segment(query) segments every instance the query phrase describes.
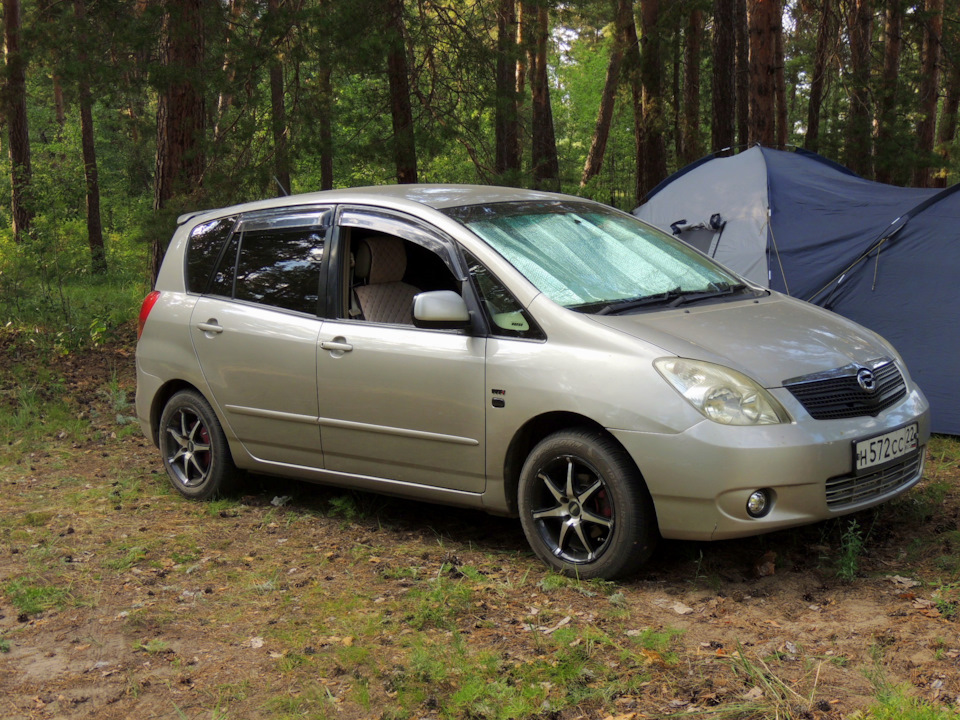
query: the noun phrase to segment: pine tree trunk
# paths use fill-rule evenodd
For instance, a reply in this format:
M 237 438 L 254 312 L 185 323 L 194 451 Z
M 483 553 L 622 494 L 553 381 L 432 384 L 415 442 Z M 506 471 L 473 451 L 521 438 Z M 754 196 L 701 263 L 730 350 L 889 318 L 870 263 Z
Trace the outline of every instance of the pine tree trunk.
M 878 90 L 875 177 L 877 181 L 890 184 L 894 182 L 894 170 L 903 163 L 894 146 L 893 128 L 898 90 L 902 39 L 902 27 L 903 17 L 902 0 L 888 0 L 885 13 L 884 36 L 884 61 L 880 86 Z
M 943 0 L 926 0 L 925 11 L 924 36 L 921 57 L 921 79 L 919 95 L 919 104 L 920 118 L 917 125 L 917 147 L 921 157 L 914 173 L 913 184 L 917 187 L 930 187 L 932 175 L 931 169 L 937 113 L 939 82 L 939 64 L 943 17 Z
M 943 170 L 935 175 L 933 186 L 943 188 L 947 187 L 951 160 L 951 151 L 956 138 L 958 121 L 958 108 L 960 108 L 960 65 L 953 61 L 949 68 L 946 84 L 943 106 L 937 137 L 938 151 L 942 157 Z
M 736 39 L 735 56 L 736 114 L 735 118 L 736 126 L 736 143 L 745 148 L 749 142 L 749 113 L 750 91 L 749 50 L 749 38 L 747 8 L 747 0 L 734 0 L 735 6 L 735 35 Z
M 549 37 L 548 8 L 544 0 L 539 0 L 534 3 L 530 3 L 535 22 L 534 50 L 528 57 L 532 104 L 532 157 L 533 183 L 536 189 L 558 191 L 560 186 L 559 181 L 559 163 L 556 145 L 549 88 L 549 80 L 547 68 L 547 42 Z
M 644 158 L 643 147 L 643 92 L 641 80 L 641 63 L 640 44 L 637 32 L 636 22 L 631 3 L 629 16 L 623 29 L 624 35 L 624 59 L 621 71 L 630 84 L 633 116 L 634 122 L 634 139 L 635 151 L 634 160 L 635 168 L 634 201 L 637 206 L 643 202 L 643 164 Z
M 518 57 L 516 0 L 499 0 L 497 7 L 497 51 L 496 74 L 495 143 L 495 173 L 503 184 L 514 185 L 519 184 L 520 168 L 518 100 L 516 89 L 516 66 Z
M 285 40 L 286 32 L 283 28 L 283 19 L 279 17 L 279 0 L 268 0 L 267 5 L 268 36 L 267 41 L 273 45 L 273 51 L 269 66 L 269 73 L 271 104 L 271 125 L 274 153 L 274 178 L 277 186 L 276 191 L 278 197 L 289 195 L 291 191 L 290 165 L 288 154 L 288 128 L 286 116 L 284 81 L 284 70 L 280 59 L 282 46 Z
M 776 107 L 776 145 L 778 149 L 785 149 L 788 141 L 788 111 L 786 97 L 785 66 L 782 25 L 782 14 L 777 16 L 779 21 L 775 30 L 774 41 L 775 47 L 774 75 Z
M 398 184 L 418 183 L 418 167 L 405 40 L 405 26 L 403 14 L 403 0 L 386 0 L 388 45 L 387 62 L 396 169 Z
M 202 0 L 166 0 L 163 39 L 163 63 L 173 79 L 158 91 L 157 130 L 157 156 L 154 204 L 155 210 L 163 209 L 175 195 L 186 195 L 197 191 L 201 188 L 204 166 L 203 146 L 205 121 L 203 88 L 201 86 L 204 30 L 201 6 Z M 156 238 L 153 247 L 151 269 L 155 281 L 166 247 L 166 242 Z
M 736 0 L 714 0 L 712 99 L 712 148 L 714 152 L 733 147 L 735 143 L 736 103 L 736 49 Z
M 5 85 L 2 90 L 3 109 L 8 131 L 9 151 L 11 167 L 11 189 L 13 229 L 14 238 L 18 243 L 30 231 L 34 215 L 30 198 L 30 190 L 32 175 L 28 120 L 27 114 L 25 60 L 21 52 L 20 37 L 21 25 L 20 0 L 3 0 L 5 52 Z
M 214 122 L 214 139 L 218 140 L 222 137 L 226 124 L 226 116 L 234 101 L 232 90 L 237 75 L 236 62 L 233 51 L 235 41 L 231 34 L 229 25 L 238 26 L 243 13 L 243 0 L 229 0 L 229 12 L 230 20 L 226 29 L 224 43 L 224 57 L 222 65 L 222 70 L 225 80 L 225 86 L 218 95 L 216 115 Z
M 872 0 L 851 0 L 851 8 L 848 19 L 850 42 L 850 52 L 849 107 L 845 143 L 845 164 L 860 175 L 868 178 L 872 173 L 872 154 L 871 143 L 872 137 L 869 88 L 870 74 L 870 48 L 871 44 L 873 11 Z
M 107 270 L 100 206 L 100 192 L 95 144 L 91 94 L 86 72 L 87 56 L 85 51 L 81 49 L 78 58 L 82 71 L 78 85 L 78 96 L 81 124 L 81 141 L 86 189 L 86 215 L 89 247 L 91 255 L 91 266 L 93 274 L 105 274 Z M 84 0 L 74 0 L 74 14 L 81 37 L 81 47 L 86 38 L 86 29 L 85 20 L 86 10 Z
M 643 181 L 641 192 L 643 197 L 666 177 L 666 151 L 663 131 L 665 123 L 663 107 L 661 41 L 659 25 L 659 0 L 641 0 L 642 35 L 641 46 L 641 75 L 643 92 Z
M 833 11 L 831 5 L 831 0 L 823 0 L 817 34 L 813 73 L 811 79 L 806 132 L 804 146 L 808 150 L 816 152 L 819 146 L 819 136 L 820 118 L 826 78 L 826 71 L 828 56 L 828 49 L 833 36 Z
M 682 163 L 687 164 L 699 158 L 701 154 L 699 130 L 700 112 L 700 57 L 703 28 L 702 12 L 698 9 L 694 9 L 690 11 L 687 28 L 684 56 L 685 61 L 683 91 L 684 99 L 682 125 Z
M 775 142 L 775 34 L 780 25 L 780 9 L 779 0 L 748 0 L 748 16 L 750 40 L 750 125 L 749 144 L 758 143 L 767 146 L 773 146 Z
M 632 20 L 632 0 L 617 0 L 615 5 L 616 19 L 615 23 L 616 31 L 607 70 L 593 137 L 581 179 L 580 188 L 585 187 L 591 179 L 601 172 L 615 105 L 616 93 L 620 78 L 624 52 L 624 34 L 626 23 Z
M 328 190 L 334 187 L 333 159 L 334 151 L 332 127 L 333 109 L 333 91 L 331 83 L 331 71 L 329 67 L 324 67 L 319 72 L 320 106 L 318 121 L 319 126 L 320 148 L 321 190 Z

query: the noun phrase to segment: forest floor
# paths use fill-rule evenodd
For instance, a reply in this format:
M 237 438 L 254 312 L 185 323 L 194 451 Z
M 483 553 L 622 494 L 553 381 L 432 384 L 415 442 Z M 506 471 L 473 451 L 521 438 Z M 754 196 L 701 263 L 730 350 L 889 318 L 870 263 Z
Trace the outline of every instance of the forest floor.
M 158 453 L 133 422 L 134 354 L 130 339 L 78 353 L 39 352 L 21 335 L 0 336 L 0 672 L 0 718 L 554 718 L 743 717 L 836 718 L 860 715 L 890 700 L 947 715 L 960 704 L 960 466 L 955 439 L 932 443 L 924 482 L 895 503 L 842 520 L 752 539 L 709 544 L 662 542 L 652 562 L 630 583 L 577 582 L 549 573 L 529 551 L 517 520 L 268 478 L 248 477 L 240 496 L 212 503 L 189 503 L 169 488 Z

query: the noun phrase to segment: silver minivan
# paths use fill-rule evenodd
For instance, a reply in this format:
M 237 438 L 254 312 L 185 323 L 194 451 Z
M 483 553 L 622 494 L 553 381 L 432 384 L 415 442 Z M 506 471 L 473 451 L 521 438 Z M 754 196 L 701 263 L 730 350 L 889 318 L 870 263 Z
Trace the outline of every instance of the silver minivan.
M 209 498 L 229 491 L 237 468 L 518 516 L 533 550 L 549 567 L 581 578 L 628 576 L 650 556 L 658 537 L 705 540 L 741 537 L 828 519 L 878 504 L 907 490 L 921 478 L 929 429 L 929 406 L 895 350 L 876 334 L 827 311 L 753 285 L 686 245 L 627 214 L 576 197 L 497 187 L 405 185 L 325 192 L 274 199 L 181 217 L 156 282 L 139 315 L 137 411 L 145 433 L 157 444 L 173 487 L 189 498 Z

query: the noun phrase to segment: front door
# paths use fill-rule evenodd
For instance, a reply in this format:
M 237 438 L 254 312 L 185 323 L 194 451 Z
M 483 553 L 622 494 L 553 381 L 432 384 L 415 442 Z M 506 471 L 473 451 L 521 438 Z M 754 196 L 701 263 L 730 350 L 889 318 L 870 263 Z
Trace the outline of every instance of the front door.
M 338 242 L 339 271 L 335 274 L 342 290 L 332 314 L 340 317 L 326 320 L 321 328 L 317 367 L 320 421 L 326 469 L 398 482 L 426 485 L 468 492 L 483 492 L 485 484 L 484 356 L 486 339 L 461 330 L 428 330 L 416 328 L 402 317 L 415 292 L 461 288 L 455 259 L 441 252 L 444 243 L 399 219 L 345 212 L 341 215 Z M 384 297 L 399 306 L 400 314 L 381 314 L 380 309 L 389 306 Z M 377 256 L 377 246 L 389 248 L 389 268 Z

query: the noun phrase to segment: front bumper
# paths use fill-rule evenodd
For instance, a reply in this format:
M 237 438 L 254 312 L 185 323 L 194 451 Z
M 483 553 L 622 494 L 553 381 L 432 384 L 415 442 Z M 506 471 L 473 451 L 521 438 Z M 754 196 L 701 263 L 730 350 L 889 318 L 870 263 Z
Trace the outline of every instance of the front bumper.
M 725 426 L 705 420 L 678 434 L 658 434 L 610 430 L 633 458 L 644 477 L 655 506 L 661 535 L 666 538 L 693 540 L 717 540 L 749 536 L 821 521 L 877 505 L 894 497 L 915 485 L 923 474 L 923 454 L 930 435 L 929 406 L 922 394 L 914 388 L 901 402 L 877 416 L 838 420 L 812 420 L 786 391 L 773 392 L 797 422 L 756 427 Z M 881 477 L 855 477 L 853 443 L 914 422 L 918 422 L 919 455 L 906 456 L 901 470 L 887 467 Z M 760 518 L 751 517 L 746 510 L 747 497 L 758 489 L 768 489 L 773 502 L 769 512 Z M 864 492 L 851 493 L 851 501 L 827 503 L 827 481 L 832 485 L 874 483 Z

